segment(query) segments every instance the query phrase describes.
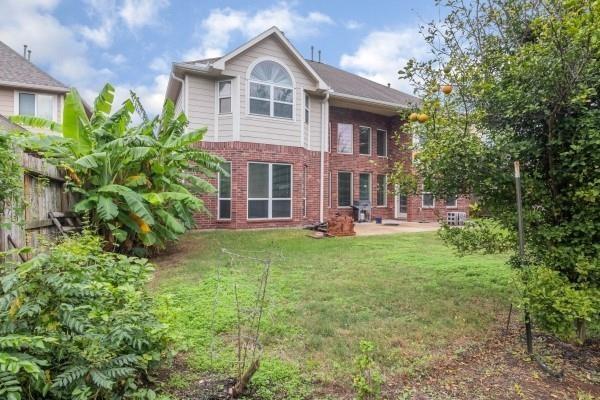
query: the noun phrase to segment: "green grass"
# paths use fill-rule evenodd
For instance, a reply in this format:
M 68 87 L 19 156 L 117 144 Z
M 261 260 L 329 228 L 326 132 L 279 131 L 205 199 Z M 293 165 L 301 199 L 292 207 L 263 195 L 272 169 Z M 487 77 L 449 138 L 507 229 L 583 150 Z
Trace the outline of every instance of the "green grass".
M 263 324 L 264 363 L 253 381 L 258 390 L 265 391 L 260 398 L 301 398 L 312 389 L 310 381 L 325 385 L 334 381 L 350 387 L 354 360 L 361 339 L 371 340 L 377 347 L 376 358 L 386 376 L 419 376 L 438 360 L 452 356 L 480 339 L 509 304 L 510 272 L 503 257 L 493 256 L 456 257 L 433 233 L 420 233 L 316 240 L 306 237 L 306 230 L 235 231 L 222 231 L 191 234 L 184 238 L 181 252 L 160 261 L 152 287 L 157 295 L 159 315 L 169 324 L 178 344 L 186 353 L 189 364 L 197 371 L 214 370 L 230 372 L 234 356 L 232 335 L 237 327 L 233 287 L 236 283 L 243 304 L 250 305 L 262 266 L 250 261 L 231 262 L 219 250 L 224 247 L 235 252 L 258 255 L 279 254 L 272 266 L 268 289 L 268 305 Z

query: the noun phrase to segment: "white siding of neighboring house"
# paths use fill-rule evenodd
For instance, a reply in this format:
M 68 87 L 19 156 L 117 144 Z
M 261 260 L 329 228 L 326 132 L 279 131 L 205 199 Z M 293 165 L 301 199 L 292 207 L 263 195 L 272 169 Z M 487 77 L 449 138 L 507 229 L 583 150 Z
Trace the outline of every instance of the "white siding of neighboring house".
M 320 151 L 321 149 L 321 122 L 321 105 L 322 99 L 317 97 L 311 96 L 310 102 L 309 133 L 309 141 L 305 145 L 309 150 Z
M 180 91 L 180 92 L 175 102 L 175 114 L 176 116 L 183 112 L 183 91 Z
M 239 96 L 240 113 L 239 140 L 242 141 L 291 146 L 301 146 L 302 142 L 303 108 L 303 101 L 304 89 L 315 90 L 317 82 L 276 38 L 269 37 L 242 53 L 227 62 L 224 74 L 239 78 Z M 249 68 L 255 60 L 263 57 L 273 59 L 285 65 L 291 72 L 295 82 L 294 97 L 295 103 L 293 120 L 282 119 L 259 116 L 249 115 L 247 94 L 248 84 L 247 77 Z M 221 122 L 219 122 L 219 141 L 226 140 L 231 140 L 226 132 L 221 133 Z M 311 122 L 311 135 L 316 135 L 320 132 Z M 224 122 L 223 129 L 229 129 L 229 122 Z M 311 116 L 312 122 L 320 122 L 320 118 L 316 120 Z M 313 99 L 312 104 L 319 103 Z M 311 136 L 311 148 L 314 148 L 312 141 Z
M 0 88 L 0 114 L 6 117 L 10 116 L 14 114 L 14 90 L 6 88 Z
M 198 129 L 206 126 L 207 130 L 204 141 L 215 141 L 216 138 L 215 133 L 215 85 L 214 81 L 200 77 L 187 75 L 186 77 L 188 104 L 187 116 L 190 122 L 189 129 Z

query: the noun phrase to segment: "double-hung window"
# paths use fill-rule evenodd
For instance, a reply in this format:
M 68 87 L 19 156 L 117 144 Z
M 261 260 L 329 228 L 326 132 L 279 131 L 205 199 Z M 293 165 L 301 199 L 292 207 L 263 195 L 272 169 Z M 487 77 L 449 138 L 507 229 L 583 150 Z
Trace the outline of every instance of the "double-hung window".
M 352 204 L 352 180 L 353 180 L 351 172 L 338 172 L 338 207 L 350 207 Z
M 422 208 L 434 208 L 435 206 L 435 199 L 434 195 L 430 192 L 423 192 L 422 195 Z
M 388 151 L 387 146 L 387 130 L 377 129 L 377 155 L 383 157 L 387 156 Z
M 229 80 L 225 81 L 218 81 L 218 94 L 219 110 L 219 114 L 226 114 L 231 113 L 232 97 L 231 98 L 232 88 L 232 82 Z
M 453 195 L 455 196 L 450 195 L 452 196 L 448 196 L 445 200 L 445 203 L 446 207 L 451 208 L 453 208 L 457 207 L 457 196 Z
M 309 124 L 310 114 L 310 97 L 309 95 L 305 93 L 304 110 L 304 122 L 305 124 Z
M 337 152 L 344 154 L 353 154 L 353 124 L 338 123 L 337 132 Z
M 224 172 L 218 174 L 218 219 L 225 220 L 231 219 L 231 202 L 232 198 L 231 193 L 231 162 L 223 162 L 221 166 Z
M 377 175 L 377 191 L 376 206 L 385 206 L 387 203 L 387 179 L 386 175 Z
M 25 116 L 33 116 L 49 120 L 55 120 L 54 114 L 55 100 L 56 96 L 19 92 L 18 95 L 18 114 Z
M 364 155 L 371 155 L 371 127 L 365 127 L 361 126 L 359 129 L 359 154 Z
M 371 174 L 367 173 L 362 173 L 360 174 L 359 175 L 359 200 L 370 201 L 371 199 Z
M 288 218 L 292 218 L 292 167 L 288 164 L 276 164 L 253 162 L 248 163 L 248 219 L 265 219 Z
M 293 118 L 294 93 L 293 86 L 293 82 L 289 73 L 282 66 L 275 62 L 266 60 L 258 63 L 253 69 L 250 75 L 249 92 L 249 113 L 252 114 L 291 119 Z

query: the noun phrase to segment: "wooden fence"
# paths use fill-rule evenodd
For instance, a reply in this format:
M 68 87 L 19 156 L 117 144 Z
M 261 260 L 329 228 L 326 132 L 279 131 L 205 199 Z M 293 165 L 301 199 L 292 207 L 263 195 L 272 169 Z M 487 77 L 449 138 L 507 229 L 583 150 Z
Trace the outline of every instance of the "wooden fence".
M 47 213 L 54 211 L 70 211 L 75 201 L 74 196 L 65 192 L 63 174 L 56 167 L 49 164 L 41 158 L 27 153 L 22 153 L 21 158 L 24 171 L 23 183 L 25 207 L 24 214 L 19 218 L 23 223 L 14 225 L 9 229 L 0 229 L 0 252 L 13 248 L 13 244 L 19 247 L 28 246 L 35 248 L 39 246 L 42 237 L 50 239 L 57 235 L 58 231 Z M 14 217 L 16 210 L 5 210 L 5 217 Z M 12 239 L 12 244 L 8 241 Z

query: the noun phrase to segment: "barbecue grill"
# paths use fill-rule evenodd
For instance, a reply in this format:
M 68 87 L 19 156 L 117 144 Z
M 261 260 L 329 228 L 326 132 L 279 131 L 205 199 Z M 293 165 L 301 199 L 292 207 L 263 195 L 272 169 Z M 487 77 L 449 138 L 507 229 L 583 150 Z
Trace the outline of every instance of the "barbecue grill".
M 367 200 L 359 200 L 354 202 L 353 207 L 354 220 L 358 222 L 371 222 L 371 202 Z

